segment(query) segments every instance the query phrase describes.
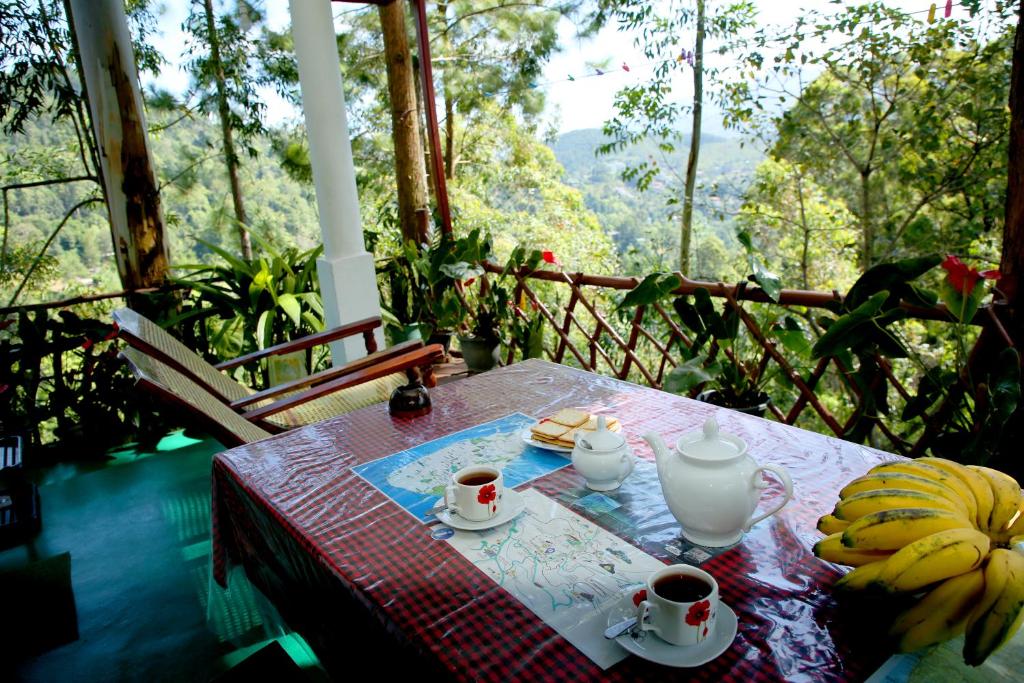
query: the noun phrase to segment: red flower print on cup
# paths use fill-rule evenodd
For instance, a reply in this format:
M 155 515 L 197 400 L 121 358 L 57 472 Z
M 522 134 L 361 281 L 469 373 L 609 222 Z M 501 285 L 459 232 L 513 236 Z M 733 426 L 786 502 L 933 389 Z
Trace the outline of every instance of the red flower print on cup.
M 698 626 L 709 619 L 710 613 L 710 601 L 704 600 L 695 603 L 690 607 L 685 618 L 686 623 L 692 626 Z
M 632 598 L 633 604 L 638 607 L 641 602 L 647 599 L 647 593 L 646 589 L 642 589 L 633 595 Z
M 478 502 L 485 505 L 492 503 L 496 498 L 496 488 L 494 484 L 489 484 L 482 487 L 481 488 L 478 493 Z

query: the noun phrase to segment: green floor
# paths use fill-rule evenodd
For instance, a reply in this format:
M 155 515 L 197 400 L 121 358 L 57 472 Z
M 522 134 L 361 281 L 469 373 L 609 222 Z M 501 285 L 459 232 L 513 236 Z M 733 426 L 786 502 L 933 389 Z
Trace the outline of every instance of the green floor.
M 222 447 L 212 440 L 193 440 L 179 434 L 164 440 L 155 453 L 119 452 L 100 468 L 61 466 L 34 473 L 40 484 L 44 529 L 31 543 L 0 552 L 0 572 L 20 568 L 35 560 L 69 552 L 79 639 L 32 657 L 7 652 L 0 661 L 0 680 L 36 681 L 104 681 L 127 680 L 164 681 L 206 681 L 227 670 L 275 638 L 313 680 L 324 679 L 314 657 L 299 636 L 290 633 L 239 572 L 234 573 L 228 591 L 210 581 L 210 461 Z M 5 617 L 0 604 L 0 633 L 15 626 L 18 618 Z

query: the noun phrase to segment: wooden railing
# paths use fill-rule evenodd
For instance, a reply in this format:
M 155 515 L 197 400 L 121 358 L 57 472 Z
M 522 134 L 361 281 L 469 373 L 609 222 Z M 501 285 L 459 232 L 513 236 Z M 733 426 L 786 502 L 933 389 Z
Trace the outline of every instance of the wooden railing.
M 809 345 L 820 335 L 813 313 L 837 310 L 843 299 L 839 293 L 783 289 L 778 302 L 772 302 L 760 288 L 691 280 L 677 273 L 682 284 L 672 293 L 687 296 L 701 287 L 738 315 L 756 353 L 756 373 L 774 373 L 769 411 L 776 420 L 848 438 L 859 420 L 869 419 L 877 429 L 875 444 L 907 455 L 921 451 L 920 439 L 926 435 L 926 415 L 908 423 L 899 418 L 903 406 L 914 397 L 910 384 L 920 374 L 910 361 L 875 356 L 890 404 L 889 409 L 864 416 L 864 389 L 840 357 L 812 358 L 807 354 L 797 357 L 780 343 L 771 329 L 759 323 L 741 301 L 751 302 L 758 310 L 792 315 L 806 323 Z M 542 317 L 549 335 L 544 352 L 551 361 L 578 366 L 583 369 L 661 388 L 668 373 L 682 361 L 679 345 L 691 348 L 691 334 L 680 325 L 675 315 L 660 302 L 621 310 L 618 305 L 625 293 L 640 284 L 636 277 L 598 276 L 549 270 L 514 273 L 514 301 L 527 301 L 529 306 L 517 308 L 516 315 L 526 319 L 536 314 Z M 950 321 L 944 305 L 928 308 L 903 304 L 911 321 Z M 975 325 L 994 324 L 1006 344 L 1013 345 L 989 306 L 975 316 Z M 503 267 L 490 263 L 485 266 L 490 273 L 500 274 Z M 516 348 L 509 348 L 507 363 L 515 360 Z M 865 388 L 876 396 L 882 387 L 875 385 Z M 881 443 L 877 435 L 882 435 L 888 443 Z

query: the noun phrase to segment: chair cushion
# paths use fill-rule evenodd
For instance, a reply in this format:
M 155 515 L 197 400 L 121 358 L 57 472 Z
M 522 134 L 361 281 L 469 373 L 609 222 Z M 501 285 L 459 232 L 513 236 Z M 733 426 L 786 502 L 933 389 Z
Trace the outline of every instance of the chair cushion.
M 352 387 L 338 391 L 293 407 L 265 418 L 265 421 L 285 429 L 289 429 L 314 423 L 367 406 L 388 401 L 393 391 L 398 387 L 406 384 L 408 380 L 404 372 L 399 372 Z M 266 405 L 266 401 L 256 405 Z

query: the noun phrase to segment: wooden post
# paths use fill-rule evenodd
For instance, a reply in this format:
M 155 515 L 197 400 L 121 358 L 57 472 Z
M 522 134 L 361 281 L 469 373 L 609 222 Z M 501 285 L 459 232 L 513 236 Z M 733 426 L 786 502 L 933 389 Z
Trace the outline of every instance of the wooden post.
M 425 5 L 425 0 L 411 0 L 415 7 L 415 15 L 417 30 L 417 39 L 420 61 L 420 69 L 423 85 L 424 107 L 431 153 L 432 173 L 436 189 L 437 207 L 442 229 L 447 234 L 452 234 L 452 225 L 440 139 L 436 108 L 428 30 Z
M 161 286 L 167 278 L 168 256 L 164 235 L 160 197 L 146 131 L 145 117 L 135 61 L 122 0 L 71 0 L 68 5 L 82 63 L 82 77 L 89 94 L 89 106 L 104 184 L 118 270 L 125 290 Z
M 425 163 L 419 132 L 418 112 L 412 64 L 405 19 L 405 6 L 403 2 L 394 2 L 378 7 L 382 27 L 392 118 L 392 135 L 394 143 L 399 219 L 404 240 L 414 240 L 417 245 L 428 241 L 429 213 L 427 199 Z

